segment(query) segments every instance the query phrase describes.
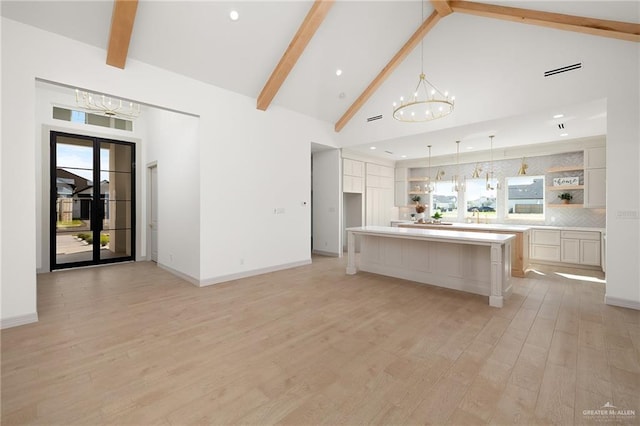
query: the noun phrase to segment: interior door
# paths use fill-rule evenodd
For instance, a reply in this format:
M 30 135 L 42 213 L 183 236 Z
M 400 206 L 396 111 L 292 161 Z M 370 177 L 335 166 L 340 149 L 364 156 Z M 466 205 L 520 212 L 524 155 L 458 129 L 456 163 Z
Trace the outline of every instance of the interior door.
M 51 236 L 50 256 L 52 269 L 57 269 L 129 260 L 135 260 L 135 146 L 130 143 L 56 132 L 51 132 L 51 198 L 50 202 Z

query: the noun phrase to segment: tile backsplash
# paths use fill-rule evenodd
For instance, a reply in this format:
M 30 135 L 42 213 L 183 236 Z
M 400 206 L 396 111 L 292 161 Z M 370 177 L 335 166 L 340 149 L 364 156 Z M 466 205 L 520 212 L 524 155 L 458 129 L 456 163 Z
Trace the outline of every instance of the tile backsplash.
M 573 227 L 585 227 L 604 228 L 606 223 L 606 209 L 549 207 L 545 206 L 545 221 L 534 221 L 507 219 L 502 208 L 498 207 L 498 219 L 489 220 L 490 223 L 500 223 L 538 225 Z M 557 154 L 526 158 L 528 176 L 545 175 L 545 186 L 551 186 L 554 177 L 579 177 L 579 184 L 584 184 L 584 174 L 582 170 L 556 173 L 547 173 L 548 169 L 569 166 L 582 166 L 584 159 L 583 151 Z M 504 178 L 516 176 L 521 164 L 521 159 L 511 159 L 507 160 L 493 160 L 494 175 L 504 182 Z M 456 165 L 448 165 L 438 167 L 434 166 L 431 171 L 433 177 L 438 169 L 445 172 L 442 184 L 450 184 L 452 176 L 456 174 Z M 460 174 L 469 179 L 476 166 L 475 162 L 466 164 L 460 164 Z M 421 168 L 410 168 L 408 177 L 415 177 L 428 176 L 428 167 Z M 415 210 L 411 207 L 401 207 L 398 214 L 401 219 L 407 218 Z M 546 203 L 555 203 L 558 192 L 545 190 Z M 504 206 L 506 201 L 506 190 L 497 191 L 497 200 L 498 206 Z M 583 203 L 583 190 L 571 191 L 574 196 L 572 203 Z M 489 161 L 477 164 L 485 172 L 489 169 Z M 461 208 L 457 221 L 466 221 Z

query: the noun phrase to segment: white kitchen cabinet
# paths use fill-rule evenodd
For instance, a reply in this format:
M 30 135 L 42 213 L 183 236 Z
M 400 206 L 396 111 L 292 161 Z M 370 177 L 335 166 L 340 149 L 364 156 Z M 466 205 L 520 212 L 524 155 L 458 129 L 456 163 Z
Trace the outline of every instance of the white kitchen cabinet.
M 563 238 L 561 241 L 561 253 L 560 258 L 561 262 L 570 263 L 580 263 L 580 240 L 574 239 Z
M 606 169 L 602 168 L 598 168 L 596 169 L 586 169 L 584 172 L 585 185 L 584 196 L 584 208 L 606 208 Z
M 563 262 L 585 265 L 601 266 L 601 233 L 597 231 L 561 231 L 561 242 L 562 250 L 561 257 Z
M 365 163 L 365 172 L 366 176 L 365 181 L 365 225 L 373 225 L 388 226 L 392 216 L 392 210 L 394 206 L 394 168 L 378 164 L 370 163 Z
M 343 192 L 352 193 L 364 193 L 364 178 L 346 175 L 343 175 Z
M 601 265 L 601 241 L 585 240 L 580 240 L 580 258 L 579 263 L 581 264 L 599 266 Z
M 365 180 L 364 175 L 364 162 L 343 158 L 343 192 L 352 193 L 364 193 L 364 184 Z
M 532 229 L 531 233 L 530 248 L 530 260 L 548 261 L 557 262 L 561 261 L 560 230 Z
M 587 169 L 602 168 L 606 168 L 606 147 L 598 147 L 596 148 L 591 148 L 585 149 L 584 154 L 584 168 Z
M 353 176 L 360 177 L 364 177 L 364 164 L 362 161 L 352 160 L 344 157 L 343 162 L 343 174 Z
M 584 150 L 584 208 L 606 208 L 606 151 L 605 147 L 597 147 Z
M 408 185 L 408 168 L 396 168 L 395 171 L 394 194 L 394 205 L 398 207 L 404 207 L 409 204 L 408 195 L 407 195 L 409 190 Z

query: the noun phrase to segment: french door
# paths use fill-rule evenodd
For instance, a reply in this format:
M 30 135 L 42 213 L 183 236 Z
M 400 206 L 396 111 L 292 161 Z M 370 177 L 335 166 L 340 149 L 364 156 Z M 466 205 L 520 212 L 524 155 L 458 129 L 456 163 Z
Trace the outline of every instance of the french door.
M 135 260 L 135 145 L 131 143 L 51 131 L 50 137 L 51 169 L 50 221 L 51 225 L 50 252 L 51 270 L 56 269 Z

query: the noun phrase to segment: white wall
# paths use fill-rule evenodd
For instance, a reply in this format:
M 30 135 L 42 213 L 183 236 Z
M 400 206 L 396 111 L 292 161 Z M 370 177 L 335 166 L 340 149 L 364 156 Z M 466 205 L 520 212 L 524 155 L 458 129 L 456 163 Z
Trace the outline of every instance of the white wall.
M 338 149 L 313 152 L 313 248 L 314 252 L 341 256 L 342 252 L 340 216 L 342 191 L 341 190 L 341 157 Z
M 2 326 L 36 320 L 36 260 L 38 250 L 36 240 L 36 157 L 35 78 L 109 94 L 176 111 L 181 111 L 200 117 L 197 135 L 199 153 L 189 152 L 191 158 L 199 154 L 199 163 L 190 163 L 190 173 L 199 168 L 199 205 L 200 240 L 189 242 L 189 251 L 180 255 L 198 258 L 177 266 L 186 269 L 178 272 L 206 282 L 226 277 L 239 271 L 246 273 L 308 261 L 310 252 L 308 207 L 302 207 L 300 202 L 309 201 L 310 182 L 309 145 L 312 141 L 332 146 L 334 134 L 331 125 L 274 106 L 265 112 L 255 110 L 255 100 L 129 59 L 126 70 L 105 66 L 106 51 L 6 19 L 2 17 L 2 171 L 2 322 Z M 242 270 L 237 259 L 238 251 L 247 250 L 248 265 Z M 287 213 L 276 216 L 270 213 L 274 207 L 284 207 Z M 20 185 L 8 185 L 4 183 L 15 180 L 20 177 Z M 20 200 L 20 209 L 13 208 L 16 200 Z
M 198 131 L 199 118 L 156 108 L 147 108 L 145 112 L 146 138 L 146 160 L 137 167 L 137 176 L 147 176 L 147 164 L 156 163 L 158 176 L 158 264 L 187 276 L 193 280 L 200 280 L 200 270 L 200 169 Z M 138 214 L 146 220 L 148 215 Z

